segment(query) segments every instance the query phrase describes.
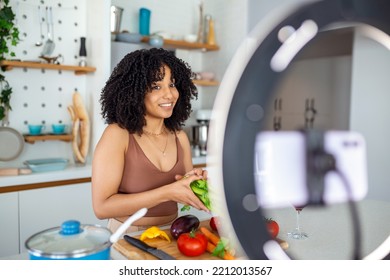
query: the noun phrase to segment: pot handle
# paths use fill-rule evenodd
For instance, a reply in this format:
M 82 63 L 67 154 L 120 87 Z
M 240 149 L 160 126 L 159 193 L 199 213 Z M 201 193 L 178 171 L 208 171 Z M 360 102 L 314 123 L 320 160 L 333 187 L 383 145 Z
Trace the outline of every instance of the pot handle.
M 110 241 L 112 244 L 118 241 L 119 238 L 133 222 L 139 219 L 144 216 L 147 212 L 148 211 L 147 208 L 142 208 L 139 210 L 127 219 L 110 237 Z

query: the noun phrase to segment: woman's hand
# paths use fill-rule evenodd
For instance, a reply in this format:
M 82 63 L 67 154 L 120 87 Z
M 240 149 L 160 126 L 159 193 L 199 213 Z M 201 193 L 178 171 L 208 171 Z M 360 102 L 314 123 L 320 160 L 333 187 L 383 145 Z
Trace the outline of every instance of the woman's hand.
M 196 179 L 203 179 L 207 180 L 207 176 L 208 174 L 207 170 L 204 170 L 200 168 L 194 168 L 194 169 L 188 172 L 184 175 L 176 175 L 175 178 L 177 180 L 181 180 L 181 179 L 190 177 L 192 175 L 197 175 L 199 178 Z
M 211 212 L 193 192 L 190 186 L 191 183 L 196 180 L 203 179 L 207 178 L 207 171 L 200 169 L 194 169 L 184 175 L 176 175 L 175 177 L 177 181 L 172 185 L 180 184 L 180 187 L 175 187 L 174 193 L 175 199 L 177 202 L 194 207 L 194 208 L 208 212 Z

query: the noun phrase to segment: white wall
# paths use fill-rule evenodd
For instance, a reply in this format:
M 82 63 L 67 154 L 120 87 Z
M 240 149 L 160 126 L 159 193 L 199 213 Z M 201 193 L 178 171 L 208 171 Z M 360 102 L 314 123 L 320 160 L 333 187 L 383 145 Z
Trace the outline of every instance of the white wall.
M 160 1 L 146 0 L 134 0 L 130 1 L 126 0 L 112 0 L 110 4 L 123 8 L 122 21 L 120 30 L 123 31 L 125 30 L 134 33 L 139 33 L 139 9 L 143 7 L 151 10 L 150 25 L 150 32 L 151 34 L 156 32 L 163 31 L 168 33 L 177 39 L 181 39 L 184 35 L 197 32 L 198 20 L 198 11 L 197 0 L 189 0 L 185 1 L 169 0 Z
M 237 49 L 248 33 L 247 21 L 248 17 L 248 1 L 230 0 L 226 1 L 220 0 L 206 1 L 205 4 L 206 9 L 209 10 L 215 21 L 216 38 L 217 44 L 221 45 L 219 52 L 210 52 L 203 55 L 203 68 L 207 71 L 215 71 L 217 74 L 217 80 L 221 81 L 228 65 Z M 204 88 L 204 93 L 202 107 L 209 109 L 213 107 L 215 98 L 218 91 L 218 87 L 211 87 L 209 88 Z
M 373 40 L 360 36 L 355 38 L 355 46 L 353 60 L 353 69 L 352 73 L 353 77 L 351 99 L 351 116 L 350 122 L 351 130 L 359 131 L 364 135 L 367 143 L 369 182 L 369 189 L 368 198 L 373 198 L 383 200 L 390 200 L 390 177 L 389 173 L 390 159 L 390 149 L 388 143 L 390 132 L 389 119 L 390 121 L 390 110 L 387 108 L 390 101 L 390 85 L 389 81 L 390 69 L 390 53 L 388 49 Z
M 92 134 L 91 153 L 90 158 L 92 158 L 94 148 L 99 140 L 105 127 L 104 121 L 100 115 L 101 109 L 99 101 L 102 88 L 104 87 L 105 83 L 109 76 L 111 71 L 110 66 L 110 55 L 111 51 L 110 38 L 110 5 L 109 1 L 101 0 L 87 0 L 88 11 L 87 16 L 87 33 L 89 38 L 90 48 L 89 64 L 96 67 L 96 73 L 87 76 L 87 90 L 88 96 L 87 101 L 89 105 L 90 115 L 92 123 Z
M 277 98 L 281 100 L 283 109 L 275 111 L 270 105 L 267 116 L 267 129 L 273 130 L 273 121 L 274 117 L 281 116 L 281 130 L 295 130 L 300 128 L 304 128 L 306 124 L 305 120 L 306 100 L 314 100 L 314 107 L 317 112 L 314 117 L 313 128 L 322 129 L 328 129 L 349 130 L 349 118 L 348 114 L 349 110 L 351 71 L 351 56 L 336 56 L 326 58 L 306 59 L 293 62 L 285 77 L 283 78 L 274 95 L 273 100 Z

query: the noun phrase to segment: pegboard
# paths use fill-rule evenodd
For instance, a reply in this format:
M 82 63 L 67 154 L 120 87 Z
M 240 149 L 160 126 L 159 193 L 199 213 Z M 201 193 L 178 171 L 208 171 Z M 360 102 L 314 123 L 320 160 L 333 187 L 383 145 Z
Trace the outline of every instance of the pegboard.
M 73 65 L 77 65 L 78 61 L 78 55 L 80 47 L 80 36 L 86 36 L 86 1 L 68 0 L 57 1 L 53 0 L 11 0 L 10 2 L 16 15 L 16 24 L 19 29 L 21 40 L 15 50 L 18 58 L 22 60 L 29 60 L 33 61 L 38 60 L 48 36 L 47 20 L 46 9 L 51 7 L 53 20 L 53 40 L 55 44 L 55 48 L 52 56 L 56 56 L 60 54 L 63 56 L 63 64 Z M 42 42 L 43 46 L 37 46 L 36 42 Z M 42 36 L 40 25 L 42 22 Z M 39 12 L 41 9 L 41 15 Z
M 77 90 L 86 101 L 86 75 L 76 76 L 73 71 L 23 68 L 14 68 L 10 71 L 3 72 L 13 90 L 11 98 L 11 105 L 12 109 L 9 115 L 10 127 L 14 128 L 24 134 L 28 132 L 27 124 L 42 124 L 46 126 L 45 133 L 51 133 L 51 124 L 58 123 L 68 124 L 68 133 L 71 128 L 71 120 L 66 107 L 72 104 L 72 94 Z M 68 65 L 79 65 L 80 37 L 87 37 L 87 61 L 89 48 L 86 30 L 87 18 L 86 1 L 74 0 L 11 0 L 10 3 L 16 16 L 15 22 L 20 32 L 20 41 L 18 45 L 12 48 L 16 55 L 13 59 L 38 62 L 43 60 L 39 58 L 43 49 L 48 36 L 46 9 L 51 7 L 53 19 L 53 39 L 55 47 L 51 57 L 62 56 L 61 64 Z M 63 149 L 64 143 L 59 141 L 45 141 L 47 142 L 32 145 L 27 144 L 21 158 L 29 159 L 42 153 L 43 148 L 46 155 L 52 155 L 47 153 L 53 149 L 55 156 L 61 156 L 71 155 L 69 142 Z M 42 22 L 42 36 L 41 33 L 40 22 Z M 35 44 L 42 41 L 43 45 Z M 63 150 L 63 155 L 58 150 Z

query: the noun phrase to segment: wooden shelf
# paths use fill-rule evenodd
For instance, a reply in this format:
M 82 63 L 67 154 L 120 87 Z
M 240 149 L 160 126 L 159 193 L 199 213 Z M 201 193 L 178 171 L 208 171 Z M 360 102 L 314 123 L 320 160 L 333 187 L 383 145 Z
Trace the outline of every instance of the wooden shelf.
M 193 82 L 195 85 L 204 86 L 218 86 L 219 84 L 219 82 L 215 80 L 193 80 Z
M 190 43 L 183 40 L 176 40 L 164 39 L 164 47 L 168 48 L 172 48 L 177 49 L 175 48 L 182 49 L 198 49 L 204 51 L 215 51 L 219 50 L 219 46 L 218 45 L 214 45 L 199 43 Z M 143 37 L 142 42 L 144 43 L 148 43 L 149 39 L 149 37 Z
M 37 141 L 56 140 L 68 142 L 72 141 L 73 138 L 71 134 L 64 134 L 58 135 L 52 134 L 34 135 L 25 134 L 24 137 L 25 142 L 32 144 L 34 144 L 36 140 Z
M 11 61 L 5 60 L 0 62 L 0 66 L 5 67 L 5 71 L 11 70 L 15 67 L 20 68 L 33 68 L 44 69 L 57 70 L 74 71 L 76 76 L 77 75 L 83 75 L 91 72 L 95 72 L 96 71 L 96 67 L 92 67 L 84 66 L 86 67 L 76 66 L 67 65 L 55 64 L 51 64 L 43 62 L 38 62 L 16 61 Z

